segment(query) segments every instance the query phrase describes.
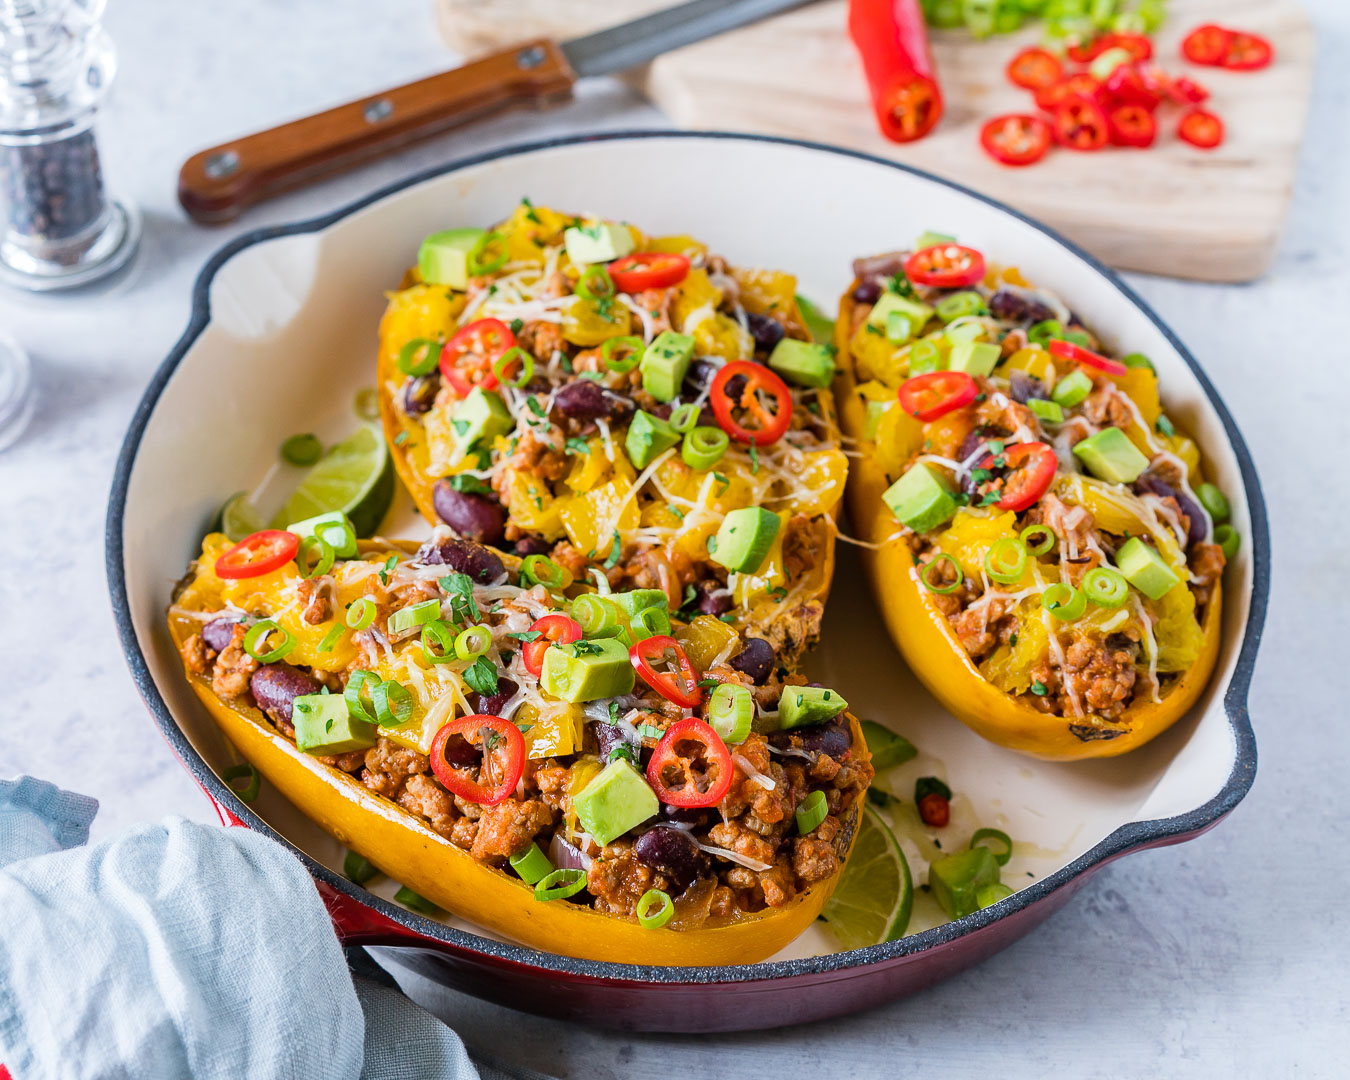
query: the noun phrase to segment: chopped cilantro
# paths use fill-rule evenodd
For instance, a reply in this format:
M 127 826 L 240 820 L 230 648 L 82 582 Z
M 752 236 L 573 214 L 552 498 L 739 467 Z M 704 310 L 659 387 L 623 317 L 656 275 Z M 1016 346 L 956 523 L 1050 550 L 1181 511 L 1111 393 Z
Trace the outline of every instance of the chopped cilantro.
M 565 453 L 586 456 L 589 452 L 589 443 L 584 439 L 577 437 L 568 437 L 565 442 Z
M 564 354 L 560 363 L 563 371 L 568 374 L 574 374 L 574 369 L 572 359 L 568 356 Z
M 985 507 L 999 502 L 1003 497 L 1003 493 L 998 489 L 985 493 L 978 504 L 979 507 Z
M 408 431 L 404 430 L 399 432 L 395 437 L 393 441 L 395 445 L 400 446 L 407 442 L 410 435 Z
M 546 416 L 546 411 L 539 401 L 537 397 L 531 396 L 526 399 L 526 403 L 528 407 L 536 416 L 541 417 Z
M 573 656 L 577 657 L 591 655 L 599 655 L 604 651 L 598 644 L 583 639 L 575 642 L 571 645 Z
M 1032 682 L 1031 689 L 1036 696 L 1045 696 L 1048 692 L 1047 686 L 1039 680 Z
M 710 554 L 715 554 L 717 549 L 717 539 L 715 535 L 709 535 L 706 542 L 706 547 Z
M 751 462 L 751 466 L 752 475 L 757 475 L 759 468 L 759 461 L 757 448 L 752 442 L 748 451 Z
M 473 476 L 465 474 L 456 474 L 450 478 L 450 485 L 454 491 L 471 494 L 491 495 L 491 488 L 482 481 Z
M 608 707 L 608 712 L 610 723 L 616 726 L 619 722 L 619 718 L 620 710 L 617 702 L 610 700 Z
M 684 520 L 686 515 L 684 510 L 678 507 L 672 505 L 669 508 L 671 512 L 680 520 Z
M 451 425 L 457 435 L 462 437 L 468 432 L 470 425 L 467 420 L 457 419 L 451 420 Z
M 522 329 L 524 324 L 523 320 L 519 318 L 514 318 L 510 324 L 510 328 L 513 334 L 519 334 Z
M 733 613 L 727 613 L 719 616 L 719 619 L 725 623 L 734 624 L 736 620 L 736 615 Z
M 579 377 L 585 379 L 595 382 L 599 382 L 603 380 L 603 376 L 600 372 L 587 371 L 579 373 Z
M 480 619 L 480 612 L 473 594 L 473 583 L 467 574 L 453 572 L 440 578 L 437 583 L 451 601 L 452 618 L 462 622 L 466 618 L 476 622 Z
M 514 632 L 508 632 L 505 636 L 509 637 L 522 642 L 530 642 L 536 640 L 542 635 L 540 631 L 534 630 Z
M 971 473 L 971 479 L 976 485 L 986 482 L 994 476 L 991 470 L 984 468 L 974 468 Z
M 631 747 L 626 743 L 620 743 L 612 748 L 609 753 L 607 761 L 612 762 L 618 759 L 623 759 L 629 762 L 630 764 L 635 763 L 634 755 Z
M 704 688 L 711 688 L 720 685 L 719 681 L 717 679 L 709 678 L 703 678 L 698 681 L 697 686 Z
M 1156 425 L 1157 430 L 1164 435 L 1170 438 L 1175 434 L 1175 429 L 1169 418 L 1164 414 L 1160 414 L 1157 420 Z
M 603 565 L 607 569 L 612 569 L 617 565 L 621 557 L 622 551 L 621 539 L 619 532 L 615 529 L 613 536 L 610 552 Z
M 382 585 L 387 585 L 390 572 L 397 566 L 398 560 L 397 555 L 390 555 L 378 575 Z
M 463 674 L 465 683 L 472 689 L 481 695 L 490 696 L 498 693 L 498 672 L 494 664 L 484 656 L 480 656 Z
M 1018 634 L 1015 632 L 1010 635 L 1008 643 L 1010 647 L 1016 647 L 1018 639 Z

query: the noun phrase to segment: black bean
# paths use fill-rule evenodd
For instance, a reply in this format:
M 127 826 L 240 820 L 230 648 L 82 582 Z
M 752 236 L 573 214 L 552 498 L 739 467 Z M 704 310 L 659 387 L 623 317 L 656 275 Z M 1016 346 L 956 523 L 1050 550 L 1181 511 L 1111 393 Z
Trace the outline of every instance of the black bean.
M 527 534 L 518 539 L 515 543 L 515 553 L 522 558 L 534 554 L 546 554 L 551 550 L 552 546 L 550 542 L 541 537 Z
M 201 637 L 206 645 L 217 653 L 222 652 L 231 642 L 235 625 L 238 621 L 237 617 L 229 616 L 223 616 L 208 623 L 202 628 Z
M 852 747 L 852 737 L 848 728 L 842 723 L 835 721 L 821 725 L 771 733 L 769 737 L 770 744 L 779 749 L 786 749 L 794 746 L 812 753 L 821 753 L 836 759 L 842 759 Z
M 458 768 L 471 768 L 480 765 L 484 759 L 480 749 L 461 735 L 453 734 L 443 743 L 443 751 L 445 759 L 451 766 Z
M 776 658 L 776 654 L 772 646 L 765 640 L 754 637 L 747 637 L 744 642 L 744 646 L 740 652 L 730 660 L 731 666 L 736 670 L 748 675 L 756 685 L 763 685 L 772 671 Z
M 737 374 L 729 378 L 726 382 L 723 388 L 723 395 L 732 401 L 739 401 L 744 391 L 747 384 L 747 380 L 745 376 Z
M 768 316 L 747 312 L 747 321 L 748 327 L 754 339 L 756 351 L 770 353 L 778 343 L 785 335 L 785 328 L 780 322 Z
M 500 580 L 505 574 L 505 567 L 495 552 L 479 544 L 455 538 L 447 538 L 439 541 L 429 540 L 419 551 L 416 558 L 425 565 L 444 565 L 458 572 L 466 574 L 475 582 L 488 583 Z
M 571 419 L 584 421 L 605 418 L 610 415 L 611 403 L 604 391 L 597 382 L 587 379 L 577 379 L 564 385 L 555 392 L 553 399 L 553 405 L 561 414 Z
M 685 389 L 685 396 L 696 397 L 712 380 L 718 369 L 716 365 L 704 359 L 695 359 L 691 362 L 684 381 Z
M 462 538 L 480 543 L 498 543 L 503 539 L 506 521 L 506 511 L 495 498 L 480 494 L 457 491 L 448 479 L 436 480 L 433 490 L 433 504 L 438 516 Z
M 259 707 L 275 720 L 291 721 L 294 701 L 299 696 L 318 694 L 323 688 L 318 681 L 289 664 L 275 663 L 259 667 L 250 677 L 250 689 Z
M 863 279 L 852 292 L 852 298 L 856 303 L 873 304 L 880 298 L 883 291 L 883 282 L 877 278 Z
M 1019 369 L 1014 369 L 1011 374 L 1010 381 L 1010 396 L 1019 403 L 1025 404 L 1028 400 L 1035 399 L 1048 400 L 1048 394 L 1041 380 Z
M 701 828 L 708 824 L 709 816 L 709 810 L 701 808 L 689 808 L 666 805 L 662 808 L 664 815 L 672 821 L 684 824 L 690 824 Z
M 668 876 L 681 892 L 697 877 L 701 860 L 699 849 L 691 837 L 682 830 L 666 826 L 650 829 L 641 835 L 634 844 L 633 851 L 638 860 Z
M 405 411 L 412 416 L 428 412 L 432 407 L 440 388 L 440 375 L 434 372 L 428 375 L 410 378 L 405 384 L 403 397 Z
M 1046 305 L 1038 300 L 1009 289 L 1000 289 L 987 301 L 991 315 L 1000 320 L 1025 323 L 1035 323 L 1054 318 L 1054 312 Z
M 497 693 L 489 695 L 483 695 L 475 692 L 466 697 L 474 713 L 498 716 L 501 709 L 518 690 L 518 683 L 507 677 L 499 676 Z

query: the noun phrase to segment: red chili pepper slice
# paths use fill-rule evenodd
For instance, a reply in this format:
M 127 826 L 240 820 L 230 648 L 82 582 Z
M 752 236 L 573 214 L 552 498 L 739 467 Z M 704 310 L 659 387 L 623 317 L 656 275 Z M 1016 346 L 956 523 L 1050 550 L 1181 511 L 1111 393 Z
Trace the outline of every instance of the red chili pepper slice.
M 724 798 L 731 786 L 734 776 L 734 769 L 730 752 L 723 741 L 709 725 L 693 716 L 677 722 L 667 729 L 654 751 L 647 767 L 647 779 L 660 800 L 667 805 L 690 808 L 714 806 Z M 715 775 L 709 775 L 710 769 L 715 767 Z
M 259 576 L 272 572 L 293 559 L 299 547 L 300 537 L 288 531 L 270 529 L 256 532 L 233 546 L 217 559 L 213 570 L 218 577 L 228 579 L 245 579 Z
M 1132 64 L 1122 64 L 1117 66 L 1107 78 L 1103 86 L 1103 93 L 1113 105 L 1138 105 L 1150 110 L 1157 107 L 1161 102 L 1164 89 L 1157 87 L 1156 81 L 1152 86 L 1140 68 Z
M 1076 63 L 1086 64 L 1091 62 L 1103 50 L 1099 45 L 1100 39 L 1095 37 L 1074 42 L 1066 48 L 1066 55 Z
M 723 366 L 715 376 L 710 391 L 710 403 L 721 427 L 739 443 L 764 447 L 776 442 L 788 429 L 793 409 L 791 393 L 785 382 L 774 372 L 762 365 L 748 361 L 734 361 Z M 744 385 L 735 398 L 728 391 L 728 386 L 737 376 L 745 379 Z M 754 419 L 759 426 L 748 427 L 734 414 L 737 407 L 744 411 L 744 419 Z M 770 411 L 760 394 L 766 395 L 775 407 Z
M 904 411 L 922 422 L 926 423 L 971 403 L 978 395 L 978 385 L 972 376 L 964 372 L 936 371 L 913 376 L 901 384 L 898 390 L 898 400 Z
M 909 280 L 916 284 L 945 288 L 960 288 L 976 284 L 984 278 L 986 268 L 984 256 L 978 250 L 953 244 L 942 244 L 925 248 L 910 255 L 905 264 L 905 273 Z
M 1146 35 L 1128 32 L 1109 32 L 1098 39 L 1098 55 L 1112 48 L 1122 48 L 1130 52 L 1136 62 L 1146 61 L 1152 58 L 1154 53 L 1153 43 Z
M 1027 115 L 1010 114 L 994 118 L 986 123 L 982 129 L 980 139 L 981 145 L 986 152 L 997 161 L 1010 166 L 1023 166 L 1033 164 L 1043 158 L 1049 150 L 1052 140 L 1052 133 L 1049 125 L 1039 118 Z
M 1115 376 L 1125 375 L 1128 370 L 1125 364 L 1097 353 L 1075 344 L 1061 339 L 1052 339 L 1047 346 L 1051 354 L 1074 363 Z
M 651 688 L 668 700 L 683 708 L 693 708 L 702 702 L 703 692 L 699 685 L 699 673 L 683 648 L 672 636 L 659 635 L 641 640 L 629 648 L 630 661 L 636 672 Z M 659 671 L 653 666 L 653 662 L 666 662 L 675 664 L 675 670 Z
M 683 254 L 650 252 L 626 256 L 610 264 L 607 270 L 618 291 L 635 293 L 648 289 L 670 287 L 685 279 L 690 269 L 690 259 Z
M 1220 145 L 1224 139 L 1224 128 L 1222 120 L 1214 114 L 1200 109 L 1193 109 L 1182 117 L 1178 127 L 1178 135 L 1182 140 L 1202 149 L 1211 149 Z
M 927 28 L 918 0 L 850 0 L 848 19 L 849 32 L 862 63 L 879 129 L 886 138 L 898 142 L 909 142 L 922 137 L 936 125 L 943 112 L 943 103 L 928 45 Z
M 1227 50 L 1219 63 L 1225 69 L 1239 71 L 1249 71 L 1264 68 L 1273 61 L 1273 49 L 1269 41 L 1261 36 L 1241 31 L 1233 31 Z
M 1006 469 L 1007 473 L 1000 478 L 980 485 L 977 489 L 982 495 L 994 490 L 1001 490 L 1003 497 L 995 504 L 998 509 L 1006 511 L 1021 511 L 1034 504 L 1048 489 L 1055 477 L 1058 460 L 1053 448 L 1042 442 L 1008 444 L 1001 455 L 987 454 L 976 467 L 992 471 Z
M 1019 87 L 1034 90 L 1049 86 L 1059 81 L 1063 76 L 1063 65 L 1054 54 L 1043 48 L 1032 47 L 1023 50 L 1014 56 L 1006 68 L 1006 74 L 1010 82 Z
M 1110 112 L 1108 118 L 1113 143 L 1120 146 L 1140 148 L 1147 148 L 1155 143 L 1157 132 L 1156 121 L 1152 113 L 1146 107 L 1136 104 L 1125 104 L 1117 107 Z
M 495 318 L 485 318 L 473 322 L 460 329 L 442 349 L 439 365 L 442 374 L 458 396 L 463 399 L 477 386 L 487 390 L 495 390 L 500 384 L 491 367 L 495 360 L 516 345 L 515 335 L 506 324 Z
M 1201 104 L 1211 96 L 1209 90 L 1202 85 L 1186 77 L 1180 77 L 1170 81 L 1167 86 L 1167 95 L 1178 104 Z
M 1234 32 L 1215 24 L 1204 24 L 1188 34 L 1182 42 L 1181 49 L 1183 57 L 1193 63 L 1210 66 L 1219 66 L 1228 53 Z
M 553 613 L 539 618 L 530 628 L 530 632 L 538 632 L 541 636 L 525 643 L 521 651 L 523 663 L 529 673 L 537 677 L 541 675 L 545 655 L 548 648 L 555 644 L 569 644 L 582 638 L 582 628 L 578 623 L 562 613 Z
M 499 804 L 511 796 L 522 776 L 525 759 L 525 748 L 522 736 L 515 724 L 500 717 L 484 714 L 472 714 L 443 724 L 434 737 L 430 750 L 430 762 L 437 779 L 451 793 L 473 803 L 488 806 Z M 474 780 L 470 772 L 473 767 L 463 768 L 451 764 L 446 755 L 447 742 L 456 735 L 482 753 L 481 763 L 477 767 L 480 779 Z M 504 744 L 506 752 L 504 762 L 493 753 Z M 469 755 L 469 748 L 463 748 L 455 756 L 460 760 Z
M 1109 142 L 1110 132 L 1107 117 L 1101 108 L 1092 101 L 1081 97 L 1068 100 L 1056 109 L 1054 115 L 1054 129 L 1056 140 L 1065 147 L 1079 152 L 1090 152 L 1102 149 Z

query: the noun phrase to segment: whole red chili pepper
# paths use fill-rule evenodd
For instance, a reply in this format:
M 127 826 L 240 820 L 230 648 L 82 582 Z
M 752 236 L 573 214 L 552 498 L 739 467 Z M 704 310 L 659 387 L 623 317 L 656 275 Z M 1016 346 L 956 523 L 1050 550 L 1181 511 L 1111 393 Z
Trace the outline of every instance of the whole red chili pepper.
M 894 142 L 909 142 L 923 137 L 936 125 L 942 113 L 943 105 L 928 44 L 926 23 L 918 0 L 850 0 L 848 25 L 850 34 L 862 62 L 880 132 Z

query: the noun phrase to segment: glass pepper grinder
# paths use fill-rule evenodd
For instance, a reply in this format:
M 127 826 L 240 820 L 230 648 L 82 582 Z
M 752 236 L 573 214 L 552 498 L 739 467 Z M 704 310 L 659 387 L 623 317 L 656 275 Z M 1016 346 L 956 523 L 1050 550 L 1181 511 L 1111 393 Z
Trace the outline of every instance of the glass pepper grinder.
M 0 245 L 0 280 L 35 292 L 75 287 L 107 276 L 125 265 L 134 253 L 141 232 L 135 212 L 107 197 L 92 122 L 115 72 L 114 50 L 100 23 L 105 0 L 0 0 Z

